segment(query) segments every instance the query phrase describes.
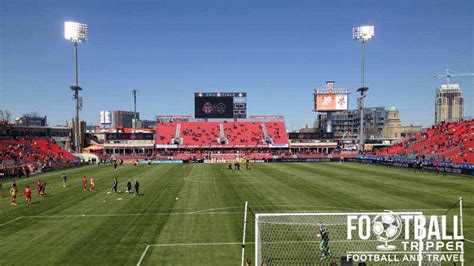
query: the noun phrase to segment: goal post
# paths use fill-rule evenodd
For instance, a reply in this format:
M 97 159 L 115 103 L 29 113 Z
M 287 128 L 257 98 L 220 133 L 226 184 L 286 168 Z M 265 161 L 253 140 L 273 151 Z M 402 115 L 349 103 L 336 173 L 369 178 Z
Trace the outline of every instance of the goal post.
M 350 261 L 358 256 L 360 262 L 360 257 L 369 253 L 375 256 L 380 256 L 384 254 L 391 254 L 396 257 L 398 253 L 402 253 L 405 248 L 403 242 L 418 242 L 414 238 L 414 224 L 403 223 L 401 217 L 407 217 L 424 216 L 423 212 L 396 212 L 385 211 L 381 212 L 313 213 L 266 213 L 255 214 L 255 265 L 328 265 L 334 262 L 338 264 L 345 260 Z M 409 252 L 408 256 L 417 257 L 411 263 L 390 261 L 389 265 L 420 265 L 425 255 L 422 247 L 416 251 Z M 424 245 L 419 240 L 420 248 Z

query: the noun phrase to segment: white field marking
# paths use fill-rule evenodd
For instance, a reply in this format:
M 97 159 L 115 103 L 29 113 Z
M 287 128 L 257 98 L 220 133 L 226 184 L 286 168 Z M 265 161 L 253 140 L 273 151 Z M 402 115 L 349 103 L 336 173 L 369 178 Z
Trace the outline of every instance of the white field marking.
M 209 243 L 204 242 L 201 242 L 197 243 L 175 243 L 155 244 L 149 245 L 147 246 L 156 247 L 166 247 L 185 246 L 197 246 L 216 245 L 242 245 L 242 243 L 240 242 L 207 242 Z M 252 242 L 247 242 L 246 245 L 250 245 L 255 244 Z
M 82 214 L 60 215 L 36 215 L 24 216 L 21 218 L 65 218 L 88 217 L 111 217 L 134 216 L 160 216 L 195 215 L 208 215 L 231 214 L 236 214 L 243 213 L 243 211 L 223 211 L 224 210 L 237 209 L 241 209 L 241 206 L 237 206 L 233 207 L 225 207 L 208 209 L 186 212 L 164 213 L 142 213 L 106 214 Z M 267 206 L 276 207 L 306 207 L 329 208 L 339 208 L 337 207 L 325 206 L 303 205 L 257 205 L 253 207 L 269 207 Z M 221 211 L 215 211 L 220 209 Z
M 225 207 L 209 209 L 193 211 L 189 212 L 159 213 L 124 213 L 94 214 L 81 214 L 59 215 L 38 215 L 22 216 L 22 218 L 65 218 L 104 217 L 118 217 L 141 216 L 175 216 L 184 215 L 182 216 L 191 215 L 217 215 L 232 214 L 236 214 L 245 213 L 242 211 L 224 211 L 222 210 L 237 209 L 241 209 L 241 206 L 237 206 L 235 207 Z M 337 208 L 339 207 L 324 206 L 302 205 L 257 205 L 253 207 L 263 207 L 267 206 L 276 207 L 307 207 L 330 208 Z M 295 210 L 291 210 L 288 214 L 294 213 Z M 222 211 L 215 211 L 220 210 Z
M 242 207 L 240 205 L 235 207 L 226 207 L 207 209 L 188 212 L 152 213 L 127 213 L 91 214 L 81 214 L 59 215 L 36 215 L 24 216 L 16 218 L 15 220 L 22 218 L 67 218 L 90 217 L 119 217 L 142 216 L 177 216 L 184 215 L 182 216 L 191 215 L 216 215 L 235 214 L 239 214 L 244 212 L 242 211 L 224 211 L 222 210 L 239 209 Z M 256 205 L 252 207 L 290 207 L 313 208 L 338 209 L 343 209 L 351 210 L 351 208 L 337 207 L 331 206 L 303 205 Z M 446 210 L 444 209 L 422 209 L 418 210 L 406 210 L 409 211 L 437 210 Z M 296 210 L 290 210 L 280 213 L 289 214 L 294 214 Z M 365 211 L 378 212 L 375 210 L 355 210 L 358 212 L 367 212 Z M 316 211 L 298 211 L 304 214 L 310 213 L 314 213 Z M 392 210 L 395 211 L 404 211 L 402 210 Z M 6 224 L 14 221 L 10 221 L 4 224 Z M 222 211 L 215 211 L 220 210 Z
M 197 214 L 211 212 L 219 210 L 224 210 L 233 209 L 242 208 L 240 207 L 223 207 L 221 208 L 217 208 L 201 210 L 196 211 L 188 212 L 188 214 Z
M 186 212 L 176 213 L 135 213 L 113 214 L 114 213 L 106 214 L 83 214 L 61 215 L 38 215 L 24 216 L 21 218 L 76 218 L 83 217 L 81 218 L 88 217 L 119 217 L 142 216 L 175 216 L 184 215 L 182 216 L 189 215 L 208 215 L 231 214 L 237 214 L 244 213 L 241 211 L 231 212 L 228 211 L 224 212 L 215 212 L 193 213 Z
M 4 179 L 3 184 L 5 184 L 8 182 L 12 183 L 11 182 L 15 181 L 16 184 L 21 184 L 27 182 L 34 182 L 38 178 L 42 178 L 47 175 L 50 175 L 54 177 L 55 172 L 57 173 L 58 178 L 60 177 L 60 173 L 62 173 L 59 169 L 58 171 L 53 172 L 48 172 L 32 175 L 31 174 L 29 178 L 24 178 L 16 179 L 14 178 Z M 74 168 L 70 168 L 70 170 L 65 172 L 69 173 L 68 174 L 68 175 L 77 171 L 92 167 L 94 165 L 89 165 L 85 166 L 82 166 Z M 48 186 L 48 189 L 52 189 L 53 187 Z M 61 180 L 61 184 L 62 186 L 62 182 Z
M 263 244 L 289 244 L 308 243 L 320 243 L 320 240 L 310 240 L 302 241 L 298 240 L 294 240 L 292 241 L 282 241 L 260 242 Z M 352 243 L 356 242 L 360 242 L 364 243 L 369 242 L 381 242 L 378 240 L 330 240 L 330 243 L 343 243 L 352 242 Z M 394 241 L 397 242 L 402 242 L 400 241 Z
M 319 208 L 335 209 L 348 210 L 353 210 L 359 212 L 369 212 L 378 211 L 376 210 L 363 210 L 347 207 L 330 206 L 310 205 L 254 205 L 250 207 L 256 208 L 254 207 L 299 207 L 308 208 L 312 207 Z M 430 210 L 437 211 L 444 211 L 447 209 L 443 208 L 424 208 L 422 209 L 392 209 L 392 211 L 426 211 Z M 463 208 L 463 210 L 474 210 L 474 208 Z
M 9 221 L 2 224 L 0 224 L 0 227 L 2 227 L 8 224 L 16 221 L 25 217 L 21 216 L 14 219 Z
M 328 206 L 308 205 L 255 205 L 252 207 L 293 207 L 312 208 L 316 208 L 335 209 L 346 209 L 348 208 L 338 207 Z M 189 214 L 193 214 L 202 213 L 219 210 L 239 209 L 241 209 L 241 206 L 236 206 L 234 207 L 228 207 L 214 208 L 210 209 L 200 210 L 189 212 Z
M 184 180 L 188 182 L 203 183 L 216 183 L 214 182 L 220 183 L 239 184 L 245 183 L 252 184 L 258 184 L 277 183 L 282 183 L 282 182 L 277 180 L 261 181 L 248 181 L 244 180 L 240 181 L 236 181 L 218 180 L 193 180 L 196 179 L 194 176 L 190 178 L 184 178 Z M 295 180 L 299 177 L 295 177 L 291 179 L 294 180 Z
M 200 242 L 198 243 L 175 243 L 157 244 L 147 245 L 138 262 L 138 263 L 135 265 L 140 266 L 142 262 L 150 247 L 169 247 L 190 246 L 200 246 L 221 245 L 242 245 L 242 243 L 238 242 L 212 242 L 208 243 Z M 248 245 L 252 245 L 255 243 L 249 242 L 244 244 Z
M 151 245 L 147 245 L 138 262 L 136 265 L 139 266 L 141 265 L 141 263 L 143 260 L 150 246 Z
M 183 212 L 154 213 L 120 213 L 98 214 L 80 214 L 58 215 L 36 215 L 22 216 L 1 225 L 0 226 L 10 223 L 21 218 L 65 218 L 88 217 L 116 217 L 139 216 L 159 216 L 202 215 L 215 215 L 236 214 L 243 213 L 243 211 L 223 211 L 226 210 L 237 209 L 241 209 L 241 206 L 235 206 L 233 207 L 225 207 L 206 209 L 193 211 Z M 331 206 L 311 205 L 290 205 L 256 205 L 252 206 L 253 208 L 266 207 L 290 207 L 330 209 L 353 210 L 359 212 L 376 212 L 376 210 L 357 210 L 352 208 L 344 207 Z M 314 210 L 301 211 L 295 210 L 289 210 L 283 213 L 291 214 L 297 211 L 303 213 L 314 213 Z M 405 210 L 408 211 L 438 210 L 446 210 L 444 209 L 418 209 L 413 210 Z M 395 211 L 405 211 L 403 210 L 392 210 Z M 469 210 L 474 210 L 472 209 L 466 209 Z
M 474 241 L 466 238 L 463 239 L 466 241 L 472 243 L 474 243 Z

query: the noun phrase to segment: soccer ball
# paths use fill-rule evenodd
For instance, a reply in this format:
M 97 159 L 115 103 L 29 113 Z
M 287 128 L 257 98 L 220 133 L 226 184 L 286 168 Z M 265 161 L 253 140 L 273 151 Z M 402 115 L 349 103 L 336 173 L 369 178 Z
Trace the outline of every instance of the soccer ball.
M 372 231 L 377 237 L 379 241 L 384 241 L 389 242 L 394 240 L 400 235 L 401 231 L 401 225 L 402 227 L 401 219 L 395 214 L 391 212 L 380 214 L 374 218 L 372 224 Z

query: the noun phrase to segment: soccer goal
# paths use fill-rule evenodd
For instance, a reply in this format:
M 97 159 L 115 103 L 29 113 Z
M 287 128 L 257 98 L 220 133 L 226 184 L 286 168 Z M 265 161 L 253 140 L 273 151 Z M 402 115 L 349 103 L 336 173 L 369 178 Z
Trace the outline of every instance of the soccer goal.
M 356 257 L 360 262 L 361 256 L 365 256 L 369 253 L 380 258 L 384 254 L 390 254 L 392 260 L 396 257 L 400 260 L 403 252 L 403 240 L 406 236 L 400 216 L 404 215 L 421 216 L 423 212 L 394 212 L 333 213 L 283 213 L 255 214 L 255 265 L 329 265 L 334 262 L 338 265 L 344 261 L 350 262 L 352 257 L 356 265 Z M 366 263 L 381 265 L 421 265 L 420 259 L 423 260 L 424 253 L 421 248 L 419 252 L 410 252 L 407 256 L 417 257 L 411 261 L 382 261 L 378 263 Z M 409 242 L 415 242 L 414 234 L 410 233 Z M 407 229 L 413 233 L 413 224 Z M 435 265 L 425 261 L 422 265 Z M 384 259 L 390 259 L 386 255 Z

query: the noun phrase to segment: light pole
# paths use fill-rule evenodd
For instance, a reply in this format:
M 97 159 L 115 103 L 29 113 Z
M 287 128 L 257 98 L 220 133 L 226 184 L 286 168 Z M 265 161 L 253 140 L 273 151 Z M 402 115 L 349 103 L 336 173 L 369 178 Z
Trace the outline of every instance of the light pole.
M 365 87 L 365 46 L 366 42 L 374 37 L 374 26 L 362 26 L 353 28 L 353 39 L 362 42 L 361 68 L 361 87 L 356 91 L 360 92 L 360 96 L 358 100 L 358 105 L 360 112 L 359 149 L 362 153 L 364 150 L 364 141 L 365 143 L 364 134 L 364 116 L 363 112 L 364 104 L 365 92 L 368 91 L 368 87 Z
M 81 143 L 80 128 L 79 113 L 82 106 L 82 99 L 79 95 L 79 91 L 83 89 L 79 86 L 78 75 L 78 43 L 87 41 L 87 26 L 88 25 L 76 22 L 68 21 L 64 23 L 64 36 L 66 40 L 73 42 L 74 46 L 74 85 L 69 87 L 73 92 L 73 98 L 75 101 L 75 107 L 76 115 L 74 123 L 74 144 L 76 152 L 79 153 L 81 152 Z
M 132 89 L 132 93 L 134 100 L 134 116 L 133 131 L 135 134 L 137 122 L 137 118 L 136 103 L 137 95 L 138 95 L 140 91 L 137 89 Z

